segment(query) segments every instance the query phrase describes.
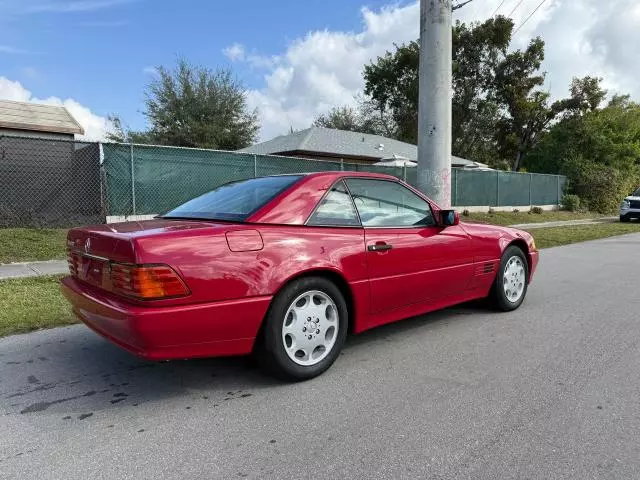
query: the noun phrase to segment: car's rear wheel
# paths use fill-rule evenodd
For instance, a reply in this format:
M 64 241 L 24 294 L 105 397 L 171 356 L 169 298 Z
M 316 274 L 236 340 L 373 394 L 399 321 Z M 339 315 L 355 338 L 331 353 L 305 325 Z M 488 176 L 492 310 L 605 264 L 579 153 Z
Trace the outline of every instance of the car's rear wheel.
M 525 254 L 522 249 L 514 245 L 506 249 L 502 256 L 499 269 L 492 289 L 491 298 L 495 307 L 503 311 L 511 311 L 517 309 L 523 302 L 527 291 L 529 274 L 527 260 Z
M 290 380 L 306 380 L 321 374 L 333 364 L 342 349 L 346 337 L 348 322 L 348 313 L 345 301 L 339 289 L 330 281 L 321 277 L 305 277 L 292 282 L 276 295 L 265 320 L 262 342 L 259 353 L 261 363 L 272 374 Z

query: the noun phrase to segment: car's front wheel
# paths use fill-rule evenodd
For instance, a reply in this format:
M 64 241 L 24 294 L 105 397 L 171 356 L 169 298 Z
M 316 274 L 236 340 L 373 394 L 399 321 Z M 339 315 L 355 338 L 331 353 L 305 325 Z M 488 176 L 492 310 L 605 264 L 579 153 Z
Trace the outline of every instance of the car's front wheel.
M 502 256 L 499 269 L 492 289 L 491 298 L 495 307 L 503 311 L 511 311 L 517 309 L 523 302 L 527 291 L 528 283 L 528 264 L 525 254 L 522 249 L 514 245 L 506 249 Z
M 620 218 L 620 222 L 625 223 L 630 222 L 630 217 L 627 215 L 620 215 L 619 220 Z
M 348 311 L 343 296 L 334 283 L 322 277 L 305 277 L 292 282 L 276 295 L 265 320 L 260 356 L 264 367 L 277 376 L 290 380 L 305 380 L 320 375 L 332 365 L 338 356 L 346 338 L 348 322 Z

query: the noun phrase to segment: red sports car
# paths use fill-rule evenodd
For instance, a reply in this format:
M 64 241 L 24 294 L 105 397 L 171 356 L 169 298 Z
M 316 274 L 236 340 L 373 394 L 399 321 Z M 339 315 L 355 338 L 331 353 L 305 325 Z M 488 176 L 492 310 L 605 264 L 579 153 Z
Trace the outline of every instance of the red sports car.
M 499 309 L 506 311 L 520 307 L 539 258 L 532 236 L 513 228 L 461 223 L 455 211 L 441 209 L 421 193 L 390 175 L 348 172 L 326 172 L 309 174 L 269 176 L 225 184 L 153 220 L 92 226 L 68 231 L 69 276 L 62 280 L 62 290 L 78 317 L 97 333 L 133 353 L 152 360 L 258 353 L 262 364 L 274 373 L 296 381 L 320 375 L 337 359 L 348 332 L 357 333 L 387 323 L 475 299 L 490 297 Z

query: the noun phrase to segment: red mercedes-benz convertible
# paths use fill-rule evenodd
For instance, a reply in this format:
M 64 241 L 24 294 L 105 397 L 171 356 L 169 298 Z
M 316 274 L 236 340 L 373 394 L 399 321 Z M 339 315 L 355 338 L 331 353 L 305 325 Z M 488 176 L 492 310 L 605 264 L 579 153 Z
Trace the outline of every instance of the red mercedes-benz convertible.
M 80 319 L 98 333 L 127 350 L 150 360 L 233 355 L 256 353 L 271 372 L 290 379 L 307 379 L 323 373 L 337 359 L 348 332 L 358 333 L 377 326 L 474 299 L 490 297 L 499 310 L 515 310 L 522 303 L 539 257 L 531 235 L 512 228 L 460 223 L 456 212 L 442 209 L 413 188 L 391 176 L 365 173 L 326 172 L 309 174 L 271 176 L 230 183 L 194 199 L 153 220 L 103 225 L 72 229 L 68 235 L 70 275 L 62 280 L 62 290 Z

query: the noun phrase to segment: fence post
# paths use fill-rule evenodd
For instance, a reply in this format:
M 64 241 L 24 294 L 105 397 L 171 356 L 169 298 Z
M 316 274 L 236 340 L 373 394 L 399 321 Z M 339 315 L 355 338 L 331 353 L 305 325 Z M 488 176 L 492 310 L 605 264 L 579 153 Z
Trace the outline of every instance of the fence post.
M 340 160 L 340 170 L 343 171 L 344 171 L 344 162 L 342 158 Z
M 531 207 L 533 206 L 532 197 L 532 182 L 533 174 L 529 173 L 529 180 L 530 178 L 529 185 L 529 206 Z
M 454 185 L 452 202 L 452 206 L 457 206 L 457 200 L 458 180 L 458 173 L 457 169 L 452 168 L 452 172 L 454 180 Z
M 498 170 L 496 170 L 496 206 L 500 206 L 500 171 Z
M 257 155 L 254 154 L 254 178 L 257 178 Z
M 130 158 L 131 178 L 131 182 L 132 204 L 132 214 L 136 216 L 136 201 L 135 182 L 134 159 L 134 148 L 133 144 L 130 144 Z
M 557 206 L 560 206 L 561 202 L 560 182 L 560 176 L 558 175 L 556 176 L 557 180 Z
M 406 184 L 407 178 L 407 167 L 405 162 L 403 165 L 403 180 Z

